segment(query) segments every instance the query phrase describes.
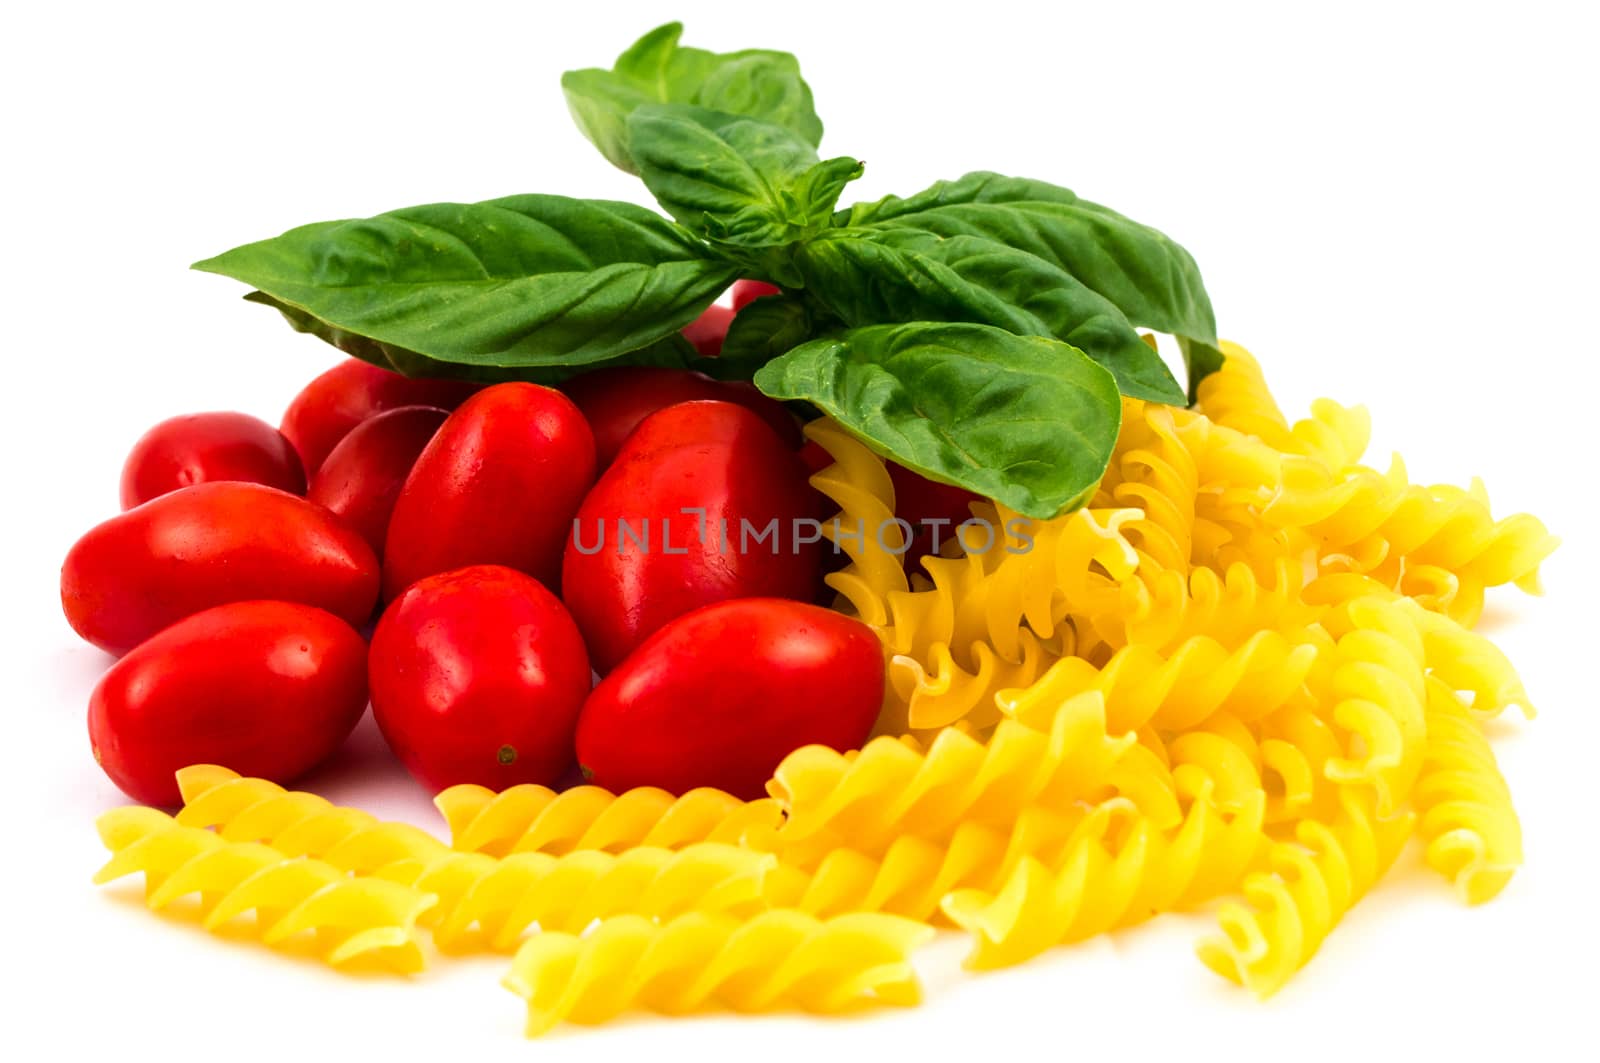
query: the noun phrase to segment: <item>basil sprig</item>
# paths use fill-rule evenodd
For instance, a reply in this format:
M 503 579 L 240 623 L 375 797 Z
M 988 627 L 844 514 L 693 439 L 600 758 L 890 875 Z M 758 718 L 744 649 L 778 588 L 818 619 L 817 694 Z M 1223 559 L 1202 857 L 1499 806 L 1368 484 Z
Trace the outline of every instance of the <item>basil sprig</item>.
M 979 172 L 913 194 L 838 208 L 838 198 L 863 169 L 855 158 L 818 155 L 822 126 L 794 56 L 764 49 L 720 54 L 682 46 L 676 22 L 647 33 L 609 68 L 570 71 L 561 82 L 578 127 L 612 163 L 639 176 L 669 217 L 630 204 L 544 195 L 408 208 L 365 219 L 312 224 L 195 264 L 252 285 L 250 299 L 279 309 L 292 325 L 361 358 L 410 375 L 557 381 L 599 365 L 690 365 L 826 411 L 885 456 L 934 479 L 963 486 L 1041 519 L 1082 504 L 1103 474 L 1118 432 L 1122 396 L 1181 405 L 1186 391 L 1137 332 L 1142 327 L 1178 336 L 1191 389 L 1220 363 L 1213 312 L 1192 256 L 1165 235 L 1051 183 Z M 740 275 L 770 281 L 783 291 L 756 301 L 735 318 L 718 360 L 698 360 L 678 333 Z

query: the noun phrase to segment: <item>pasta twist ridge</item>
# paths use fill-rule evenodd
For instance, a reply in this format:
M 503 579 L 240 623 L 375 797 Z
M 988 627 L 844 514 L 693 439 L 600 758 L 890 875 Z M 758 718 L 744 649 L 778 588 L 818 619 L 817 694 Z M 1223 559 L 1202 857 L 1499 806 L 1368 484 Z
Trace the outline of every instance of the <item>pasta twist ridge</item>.
M 789 1006 L 817 1012 L 835 1012 L 870 1004 L 911 1005 L 920 1001 L 920 987 L 908 955 L 933 932 L 917 922 L 879 913 L 855 913 L 824 920 L 799 912 L 775 908 L 742 921 L 729 915 L 693 912 L 661 925 L 639 916 L 620 916 L 606 920 L 584 936 L 548 932 L 531 937 L 520 949 L 503 984 L 528 1002 L 527 1035 L 538 1036 L 562 1021 L 601 1023 L 634 1006 L 669 1014 L 685 1013 L 713 1002 L 745 1013 Z
M 327 862 L 301 857 L 287 857 L 272 847 L 250 842 L 229 842 L 210 830 L 181 824 L 157 810 L 132 805 L 102 814 L 96 825 L 112 856 L 94 877 L 101 884 L 135 873 L 144 873 L 147 906 L 157 911 L 184 897 L 198 894 L 203 928 L 214 931 L 253 910 L 256 930 L 264 944 L 277 945 L 313 931 L 319 955 L 336 967 L 366 957 L 407 974 L 421 969 L 425 961 L 416 939 L 416 921 L 437 901 L 435 896 L 404 884 L 368 878 L 353 878 Z
M 523 784 L 498 792 L 469 783 L 444 789 L 434 800 L 449 825 L 453 849 L 499 856 L 520 852 L 564 853 L 587 849 L 615 851 L 636 846 L 676 849 L 698 842 L 738 843 L 749 828 L 774 826 L 783 818 L 777 803 L 769 799 L 746 802 L 717 789 L 699 788 L 678 796 L 657 788 L 641 787 L 615 794 L 595 786 L 582 786 L 559 792 L 534 784 Z
M 1419 815 L 1419 834 L 1425 846 L 1426 863 L 1452 881 L 1464 902 L 1477 905 L 1494 897 L 1507 885 L 1522 860 L 1522 833 L 1508 788 L 1480 726 L 1447 685 L 1430 677 L 1427 708 L 1427 742 L 1422 772 L 1415 789 L 1415 802 Z

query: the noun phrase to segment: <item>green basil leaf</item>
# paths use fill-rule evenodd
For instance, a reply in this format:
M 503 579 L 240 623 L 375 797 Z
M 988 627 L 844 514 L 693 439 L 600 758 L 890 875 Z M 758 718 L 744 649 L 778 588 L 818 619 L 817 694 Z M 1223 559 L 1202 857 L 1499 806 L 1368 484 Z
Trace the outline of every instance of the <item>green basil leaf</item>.
M 852 328 L 883 322 L 964 321 L 991 325 L 1021 335 L 1052 337 L 1077 348 L 1110 370 L 1125 395 L 1157 402 L 1182 404 L 1185 395 L 1158 354 L 1144 343 L 1128 320 L 1112 303 L 1051 262 L 999 242 L 976 236 L 941 237 L 916 228 L 836 229 L 799 247 L 794 256 L 808 296 Z
M 805 301 L 792 294 L 775 294 L 758 298 L 740 310 L 731 323 L 719 356 L 705 371 L 719 377 L 730 374 L 748 379 L 758 366 L 815 337 L 820 329 Z
M 1179 336 L 1179 345 L 1185 362 L 1189 384 L 1188 397 L 1191 404 L 1198 400 L 1198 389 L 1200 382 L 1212 373 L 1222 368 L 1224 356 L 1216 346 L 1186 337 Z
M 1106 370 L 1069 345 L 1047 338 L 1020 336 L 984 325 L 921 322 L 855 329 L 835 338 L 813 340 L 765 365 L 754 378 L 759 389 L 776 399 L 809 401 L 850 429 L 874 450 L 932 479 L 965 487 L 1031 517 L 1046 519 L 1087 502 L 1107 467 L 1120 427 L 1121 407 L 1115 382 Z
M 822 131 L 809 87 L 801 76 L 797 60 L 786 52 L 751 50 L 720 54 L 679 45 L 682 24 L 672 22 L 649 32 L 623 53 L 611 70 L 593 68 L 567 72 L 561 83 L 577 127 L 613 164 L 630 173 L 639 172 L 628 143 L 627 117 L 638 107 L 653 104 L 687 104 L 764 121 L 791 131 L 814 148 L 821 141 Z
M 691 321 L 737 276 L 737 267 L 717 259 L 692 236 L 652 211 L 629 204 L 530 194 L 475 204 L 439 204 L 400 210 L 369 219 L 312 224 L 196 264 L 195 268 L 233 277 L 331 327 L 440 362 L 472 366 L 526 367 L 590 365 L 667 339 Z
M 628 140 L 642 179 L 661 205 L 680 222 L 716 243 L 734 248 L 768 248 L 795 242 L 828 225 L 843 185 L 861 174 L 861 163 L 844 158 L 819 163 L 813 146 L 793 132 L 767 122 L 691 106 L 674 104 L 641 106 L 628 118 Z
M 1134 325 L 1177 335 L 1214 347 L 1217 338 L 1213 311 L 1195 262 L 1185 249 L 1158 231 L 1045 182 L 980 172 L 937 184 L 909 198 L 889 197 L 840 212 L 835 224 L 881 228 L 914 228 L 944 237 L 981 236 L 1035 255 L 1067 272 L 1117 306 Z M 1204 366 L 1191 366 L 1191 386 L 1198 381 L 1193 373 Z
M 447 363 L 351 333 L 319 320 L 303 310 L 283 303 L 258 290 L 245 295 L 244 300 L 275 308 L 296 331 L 315 336 L 346 354 L 409 377 L 465 379 L 490 383 L 510 381 L 524 381 L 553 385 L 585 372 L 616 366 L 643 366 L 696 369 L 705 361 L 679 332 L 644 347 L 600 362 L 575 366 L 535 366 L 508 368 Z

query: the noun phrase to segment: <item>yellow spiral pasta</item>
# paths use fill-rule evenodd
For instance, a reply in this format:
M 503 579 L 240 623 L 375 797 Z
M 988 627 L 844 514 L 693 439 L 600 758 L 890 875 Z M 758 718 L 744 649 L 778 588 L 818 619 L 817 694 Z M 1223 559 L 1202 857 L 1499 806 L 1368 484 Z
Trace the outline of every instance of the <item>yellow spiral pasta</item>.
M 498 856 L 523 852 L 565 853 L 585 849 L 616 851 L 636 846 L 673 849 L 699 842 L 737 843 L 748 829 L 775 825 L 782 817 L 776 802 L 767 799 L 745 802 L 717 789 L 701 788 L 676 796 L 654 787 L 643 787 L 616 794 L 595 786 L 581 786 L 562 792 L 534 784 L 517 785 L 499 793 L 477 785 L 465 784 L 448 788 L 437 795 L 434 802 L 447 821 L 454 849 Z
M 503 984 L 528 1002 L 527 1035 L 540 1035 L 562 1021 L 598 1024 L 634 1007 L 676 1015 L 715 1004 L 747 1013 L 792 1006 L 815 1012 L 836 1012 L 868 1005 L 910 1005 L 919 1002 L 921 990 L 908 954 L 933 932 L 917 922 L 877 913 L 856 913 L 823 920 L 791 910 L 770 910 L 746 919 L 694 912 L 660 925 L 639 916 L 621 916 L 602 922 L 586 936 L 544 932 L 529 939 L 518 952 Z
M 1185 819 L 1175 831 L 1162 831 L 1129 801 L 1119 798 L 1101 804 L 1084 820 L 1055 867 L 1033 857 L 1025 857 L 997 892 L 961 888 L 946 895 L 943 910 L 954 922 L 973 933 L 977 946 L 967 963 L 981 969 L 1017 964 L 1056 944 L 1075 941 L 1150 917 L 1156 913 L 1186 907 L 1228 891 L 1251 865 L 1263 843 L 1264 794 L 1258 790 L 1233 813 L 1224 815 L 1208 791 L 1191 803 Z
M 183 897 L 199 894 L 202 925 L 212 931 L 254 911 L 255 927 L 264 943 L 276 946 L 304 933 L 313 933 L 319 955 L 329 964 L 342 965 L 367 957 L 404 973 L 422 969 L 424 959 L 416 940 L 415 923 L 438 898 L 406 884 L 354 877 L 321 860 L 287 857 L 272 847 L 250 842 L 230 842 L 211 831 L 181 824 L 157 810 L 134 806 L 107 811 L 96 823 L 111 857 L 94 878 L 101 884 L 138 872 L 145 876 L 146 902 L 151 909 L 163 909 Z
M 1521 829 L 1509 792 L 1480 726 L 1446 683 L 1429 679 L 1427 713 L 1428 734 L 1422 773 L 1416 785 L 1415 799 L 1420 821 L 1418 829 L 1429 865 L 1451 880 L 1464 901 L 1478 905 L 1502 891 L 1523 859 Z
M 823 746 L 807 746 L 782 761 L 769 786 L 788 817 L 775 835 L 781 857 L 789 846 L 855 848 L 873 855 L 885 851 L 897 836 L 912 834 L 936 841 L 948 838 L 963 823 L 1007 824 L 1031 804 L 1066 810 L 1075 802 L 1122 793 L 1159 823 L 1175 823 L 1180 816 L 1170 778 L 1158 759 L 1130 733 L 1116 739 L 1107 733 L 1104 701 L 1096 692 L 1069 699 L 1058 707 L 1048 733 L 1007 720 L 984 743 L 956 729 L 944 729 L 925 751 L 913 742 L 882 738 L 871 741 L 857 755 L 845 755 Z
M 1268 857 L 1270 869 L 1248 875 L 1242 889 L 1249 906 L 1229 901 L 1217 915 L 1224 936 L 1203 941 L 1196 951 L 1211 969 L 1264 998 L 1278 991 L 1318 950 L 1329 932 L 1387 871 L 1413 829 L 1415 818 L 1410 812 L 1386 819 L 1376 815 L 1376 799 L 1363 789 L 1354 787 L 1341 790 L 1341 813 L 1329 823 L 1307 819 L 1298 823 L 1294 840 L 1273 844 Z
M 710 842 L 692 844 L 677 850 L 639 846 L 618 853 L 579 849 L 560 856 L 534 852 L 515 853 L 497 860 L 480 853 L 450 852 L 433 863 L 405 860 L 386 865 L 373 872 L 379 878 L 406 883 L 441 898 L 428 919 L 438 946 L 456 951 L 478 942 L 499 950 L 513 949 L 528 930 L 580 932 L 595 920 L 625 914 L 665 920 L 691 911 L 714 912 L 757 909 L 765 904 L 764 878 L 776 866 L 776 857 L 744 847 Z

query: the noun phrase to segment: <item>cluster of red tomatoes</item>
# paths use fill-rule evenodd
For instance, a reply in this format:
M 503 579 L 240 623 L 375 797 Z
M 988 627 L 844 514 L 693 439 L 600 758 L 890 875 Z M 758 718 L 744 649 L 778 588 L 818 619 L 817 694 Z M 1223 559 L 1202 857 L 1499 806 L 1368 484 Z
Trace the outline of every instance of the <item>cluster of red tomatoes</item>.
M 678 369 L 599 369 L 556 389 L 521 382 L 486 386 L 406 378 L 352 359 L 317 377 L 295 398 L 278 429 L 241 413 L 207 413 L 169 419 L 146 433 L 125 462 L 121 514 L 92 529 L 71 548 L 61 574 L 62 608 L 80 636 L 120 657 L 92 694 L 88 724 L 96 760 L 123 791 L 148 804 L 176 804 L 175 769 L 205 761 L 286 783 L 337 749 L 370 704 L 394 753 L 423 785 L 556 783 L 577 761 L 590 780 L 613 789 L 653 784 L 677 792 L 706 785 L 753 797 L 785 754 L 808 742 L 853 749 L 867 737 L 882 700 L 883 656 L 872 631 L 820 605 L 825 558 L 818 537 L 797 531 L 829 510 L 807 481 L 827 455 L 805 448 L 791 412 L 749 387 Z M 897 471 L 896 479 L 912 510 L 963 513 L 968 495 Z M 703 355 L 715 356 L 734 310 L 716 306 L 686 332 Z M 766 287 L 740 282 L 736 304 Z

